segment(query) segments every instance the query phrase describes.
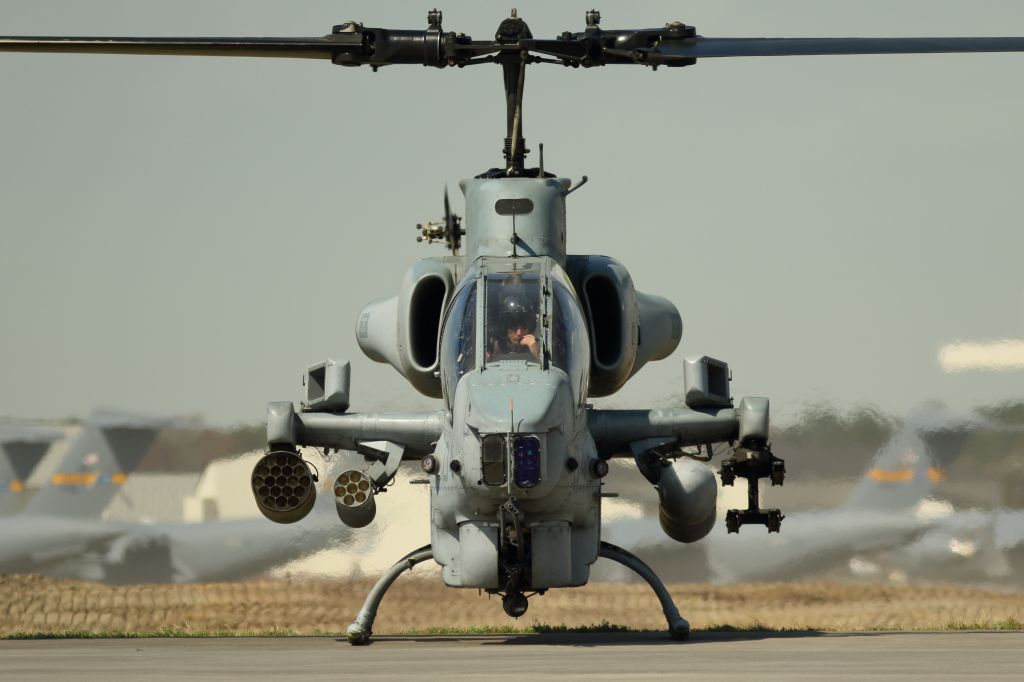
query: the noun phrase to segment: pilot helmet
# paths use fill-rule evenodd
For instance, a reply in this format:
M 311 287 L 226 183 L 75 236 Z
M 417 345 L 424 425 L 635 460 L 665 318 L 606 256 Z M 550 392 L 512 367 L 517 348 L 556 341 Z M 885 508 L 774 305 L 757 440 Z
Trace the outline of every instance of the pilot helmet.
M 500 306 L 501 314 L 506 326 L 510 328 L 517 326 L 532 327 L 535 321 L 535 315 L 528 299 L 520 293 L 510 293 L 502 299 Z

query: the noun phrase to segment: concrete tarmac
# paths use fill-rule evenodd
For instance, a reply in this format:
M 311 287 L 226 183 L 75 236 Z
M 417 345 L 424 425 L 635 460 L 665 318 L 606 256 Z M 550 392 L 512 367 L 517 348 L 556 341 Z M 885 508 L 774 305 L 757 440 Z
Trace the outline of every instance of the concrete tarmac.
M 397 680 L 443 679 L 448 680 L 613 680 L 866 680 L 923 680 L 947 679 L 1024 680 L 1024 632 L 942 632 L 938 633 L 697 633 L 687 642 L 675 642 L 660 634 L 548 634 L 544 635 L 380 637 L 367 646 L 353 647 L 344 641 L 329 637 L 0 641 L 0 680 L 36 681 L 65 680 L 84 682 L 95 680 L 297 680 L 303 682 L 322 679 Z

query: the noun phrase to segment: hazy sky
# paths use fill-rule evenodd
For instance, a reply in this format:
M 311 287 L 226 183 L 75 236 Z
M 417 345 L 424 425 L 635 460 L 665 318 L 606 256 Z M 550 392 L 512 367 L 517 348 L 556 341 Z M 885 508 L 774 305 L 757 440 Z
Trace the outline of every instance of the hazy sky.
M 299 399 L 302 368 L 330 356 L 353 362 L 353 409 L 423 409 L 438 404 L 416 395 L 393 369 L 363 358 L 352 329 L 363 303 L 393 295 L 411 260 L 444 251 L 415 243 L 415 223 L 439 216 L 446 182 L 461 213 L 457 181 L 497 164 L 505 126 L 499 68 L 346 70 L 321 61 L 0 54 L 0 415 L 37 418 L 84 414 L 98 404 L 169 413 L 200 413 L 215 423 L 260 422 L 266 400 Z M 639 289 L 673 299 L 685 319 L 684 343 L 670 359 L 650 365 L 605 405 L 654 407 L 682 388 L 682 355 L 709 354 L 731 363 L 734 395 L 768 395 L 777 416 L 793 415 L 807 402 L 872 403 L 897 413 L 934 398 L 956 407 L 1024 397 L 1024 371 L 944 371 L 938 359 L 945 344 L 1024 338 L 1021 210 L 1024 149 L 1024 54 L 706 60 L 686 69 L 530 67 L 526 83 L 525 132 L 530 148 L 544 141 L 547 169 L 591 183 L 569 199 L 569 252 L 611 254 L 630 268 Z M 0 33 L 11 35 L 321 35 L 348 18 L 373 26 L 423 28 L 430 3 L 242 0 L 108 1 L 4 0 L 0 5 Z M 780 36 L 1024 35 L 1024 4 L 1018 1 L 690 1 L 601 6 L 605 29 L 656 25 L 681 19 L 709 37 Z M 586 3 L 517 2 L 535 37 L 582 29 Z M 486 38 L 510 7 L 462 0 L 442 3 L 445 28 Z

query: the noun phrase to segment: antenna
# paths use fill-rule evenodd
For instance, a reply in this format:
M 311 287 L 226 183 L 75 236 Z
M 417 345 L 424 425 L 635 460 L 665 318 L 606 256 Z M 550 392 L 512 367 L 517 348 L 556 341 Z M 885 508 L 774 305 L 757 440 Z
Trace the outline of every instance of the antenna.
M 583 175 L 580 181 L 571 187 L 565 192 L 565 196 L 567 196 L 573 192 L 577 190 L 587 183 L 589 179 L 587 175 Z

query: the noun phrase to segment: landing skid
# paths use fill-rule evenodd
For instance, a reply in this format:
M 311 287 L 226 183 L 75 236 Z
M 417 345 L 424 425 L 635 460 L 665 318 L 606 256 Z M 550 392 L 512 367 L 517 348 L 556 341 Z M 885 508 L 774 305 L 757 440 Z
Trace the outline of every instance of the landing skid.
M 373 624 L 375 620 L 379 606 L 386 592 L 398 577 L 404 572 L 411 569 L 418 564 L 433 558 L 432 547 L 427 545 L 408 554 L 390 568 L 377 582 L 368 595 L 356 619 L 347 629 L 347 638 L 350 644 L 357 645 L 367 644 L 371 636 Z
M 399 576 L 416 565 L 433 558 L 432 547 L 427 545 L 408 554 L 391 567 L 377 582 L 368 595 L 356 619 L 347 629 L 347 639 L 351 645 L 361 645 L 369 642 L 379 606 L 386 592 Z M 664 584 L 651 568 L 640 559 L 626 550 L 602 541 L 600 545 L 599 556 L 616 562 L 632 570 L 645 580 L 654 591 L 660 602 L 667 622 L 670 636 L 678 640 L 684 640 L 688 638 L 690 630 L 689 622 L 682 618 Z
M 635 572 L 646 581 L 655 593 L 659 600 L 667 622 L 669 634 L 673 639 L 682 640 L 688 639 L 690 631 L 690 625 L 680 614 L 664 584 L 654 571 L 640 559 L 631 553 L 610 543 L 602 541 L 600 547 L 599 556 L 617 562 Z

